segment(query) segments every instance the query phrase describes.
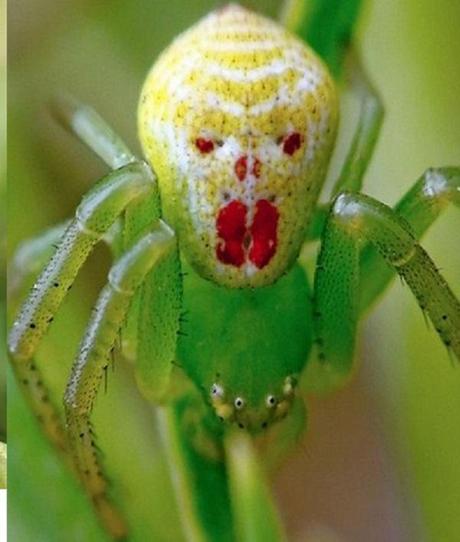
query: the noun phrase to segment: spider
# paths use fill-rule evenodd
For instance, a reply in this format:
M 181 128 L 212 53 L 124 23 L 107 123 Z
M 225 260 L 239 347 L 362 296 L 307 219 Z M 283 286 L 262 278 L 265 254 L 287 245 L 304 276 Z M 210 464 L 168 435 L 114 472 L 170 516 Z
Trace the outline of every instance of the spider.
M 316 363 L 331 380 L 344 378 L 352 368 L 355 331 L 360 314 L 384 288 L 395 271 L 405 280 L 452 355 L 460 357 L 460 305 L 417 239 L 440 212 L 446 201 L 458 202 L 460 168 L 429 169 L 394 210 L 360 192 L 364 173 L 371 157 L 382 118 L 381 103 L 358 66 L 356 75 L 363 93 L 363 106 L 356 134 L 328 206 L 317 205 L 335 139 L 338 111 L 335 86 L 325 66 L 309 48 L 275 23 L 233 4 L 212 14 L 175 41 L 156 62 L 145 83 L 139 106 L 139 131 L 147 162 L 138 159 L 93 110 L 69 100 L 60 107 L 60 119 L 113 169 L 83 199 L 72 221 L 54 235 L 60 239 L 53 257 L 40 275 L 14 324 L 9 341 L 10 354 L 18 380 L 49 439 L 69 457 L 108 532 L 117 539 L 127 534 L 123 519 L 107 495 L 106 477 L 96 452 L 90 416 L 92 407 L 120 332 L 136 362 L 137 380 L 142 393 L 153 402 L 173 401 L 167 420 L 172 447 L 182 452 L 176 462 L 195 470 L 200 461 L 227 460 L 229 485 L 244 501 L 251 496 L 247 473 L 249 464 L 258 491 L 264 485 L 256 467 L 251 441 L 268 432 L 287 433 L 305 417 L 299 383 L 308 363 Z M 79 269 L 97 242 L 104 238 L 117 256 L 87 327 L 65 394 L 66 424 L 65 428 L 47 398 L 46 388 L 34 361 L 35 353 Z M 321 243 L 312 290 L 297 259 L 303 243 L 320 237 Z M 194 480 L 180 479 L 181 491 L 195 491 Z M 235 504 L 235 515 L 250 523 L 246 508 Z M 182 435 L 180 430 L 190 417 L 194 430 Z M 393 269 L 381 268 L 382 256 Z

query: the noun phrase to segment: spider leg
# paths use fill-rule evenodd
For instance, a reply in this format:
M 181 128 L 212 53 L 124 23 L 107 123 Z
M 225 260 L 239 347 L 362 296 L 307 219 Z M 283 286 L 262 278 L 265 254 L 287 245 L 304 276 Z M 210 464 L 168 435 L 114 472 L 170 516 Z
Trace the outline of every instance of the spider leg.
M 358 59 L 353 56 L 351 60 L 351 85 L 360 95 L 361 103 L 358 121 L 351 145 L 341 170 L 340 174 L 335 183 L 331 194 L 335 196 L 342 191 L 359 192 L 362 187 L 364 175 L 371 160 L 378 138 L 383 120 L 384 110 L 380 97 L 372 85 Z M 330 203 L 318 205 L 308 227 L 305 240 L 312 241 L 320 238 L 330 207 Z
M 428 255 L 418 243 L 408 223 L 389 207 L 363 194 L 343 193 L 334 200 L 324 232 L 315 276 L 314 295 L 314 326 L 320 361 L 324 361 L 339 374 L 346 374 L 352 365 L 356 327 L 359 314 L 359 264 L 360 246 L 362 241 L 372 244 L 386 261 L 410 287 L 420 306 L 430 319 L 444 343 L 460 361 L 460 304 Z
M 14 304 L 17 300 L 27 283 L 37 276 L 53 255 L 70 223 L 70 219 L 42 231 L 39 235 L 22 241 L 14 253 L 13 258 L 8 270 L 8 296 L 9 302 Z M 105 235 L 101 239 L 113 252 L 120 230 L 120 223 L 118 219 Z
M 446 208 L 452 203 L 460 207 L 460 167 L 455 167 L 429 168 L 400 201 L 395 207 L 395 212 L 406 220 L 417 238 L 421 238 L 431 225 Z M 365 246 L 362 252 L 360 266 L 360 311 L 364 312 L 385 289 L 394 276 L 394 270 L 390 267 L 381 265 L 381 255 L 371 246 Z
M 75 218 L 70 222 L 53 256 L 38 278 L 16 319 L 9 336 L 8 347 L 14 370 L 33 411 L 42 424 L 45 433 L 58 449 L 67 450 L 65 433 L 54 406 L 50 404 L 47 392 L 34 360 L 37 349 L 65 296 L 71 287 L 80 268 L 95 245 L 107 231 L 129 203 L 154 191 L 155 181 L 151 171 L 142 161 L 126 165 L 104 177 L 83 199 L 76 212 Z
M 79 475 L 96 508 L 102 523 L 115 538 L 123 537 L 126 533 L 125 527 L 117 512 L 106 496 L 107 482 L 98 460 L 90 422 L 90 416 L 95 398 L 106 369 L 110 362 L 110 353 L 118 336 L 118 332 L 126 318 L 133 297 L 138 287 L 142 284 L 147 273 L 175 247 L 175 236 L 171 229 L 160 220 L 158 227 L 144 236 L 137 242 L 115 263 L 109 274 L 108 283 L 100 293 L 79 350 L 66 391 L 64 400 L 70 446 Z
M 305 237 L 304 241 L 307 243 L 313 241 L 319 240 L 325 225 L 330 208 L 330 203 L 324 204 L 319 204 L 314 208 L 313 213 L 307 228 Z
M 136 162 L 137 159 L 121 139 L 101 117 L 89 106 L 81 104 L 74 99 L 68 96 L 62 96 L 53 103 L 52 110 L 55 116 L 62 126 L 73 133 L 91 149 L 108 165 L 114 170 L 129 163 Z
M 364 175 L 372 157 L 375 146 L 377 142 L 384 115 L 383 105 L 378 94 L 372 85 L 359 61 L 352 56 L 352 86 L 360 94 L 361 102 L 361 107 L 356 130 L 349 150 L 339 176 L 333 188 L 332 195 L 334 196 L 343 191 L 359 192 L 362 187 Z

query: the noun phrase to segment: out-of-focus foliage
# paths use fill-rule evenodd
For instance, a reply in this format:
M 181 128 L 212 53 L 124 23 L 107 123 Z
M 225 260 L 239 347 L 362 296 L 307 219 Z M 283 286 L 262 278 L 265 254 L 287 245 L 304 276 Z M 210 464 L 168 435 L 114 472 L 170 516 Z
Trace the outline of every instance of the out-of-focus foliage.
M 385 413 L 385 433 L 395 458 L 403 493 L 409 502 L 413 524 L 421 529 L 425 536 L 413 534 L 412 538 L 455 542 L 460 532 L 460 516 L 457 511 L 460 500 L 460 463 L 457 456 L 460 443 L 460 373 L 428 326 L 407 289 L 396 283 L 372 320 L 366 343 L 366 354 Z M 460 55 L 460 3 L 445 1 L 434 4 L 429 0 L 402 2 L 388 1 L 368 4 L 368 27 L 362 43 L 362 50 L 376 85 L 382 92 L 387 107 L 384 130 L 370 174 L 371 186 L 368 192 L 388 202 L 394 202 L 428 166 L 458 165 L 460 161 L 460 71 L 457 66 Z M 422 243 L 439 267 L 458 297 L 460 292 L 460 211 L 452 207 L 435 224 Z
M 428 332 L 411 295 L 397 283 L 367 325 L 362 350 L 363 368 L 352 387 L 330 399 L 316 401 L 310 410 L 310 433 L 303 447 L 282 471 L 276 488 L 291 539 L 311 540 L 319 531 L 335 540 L 373 541 L 430 539 L 456 542 L 460 527 L 457 507 L 460 500 L 460 372 L 453 369 L 435 335 Z M 144 77 L 155 57 L 175 35 L 217 5 L 214 0 L 184 1 L 111 0 L 106 2 L 27 0 L 11 3 L 9 13 L 9 123 L 8 146 L 9 188 L 9 250 L 11 254 L 19 241 L 71 216 L 82 194 L 105 169 L 91 154 L 52 123 L 45 107 L 54 93 L 65 90 L 94 106 L 136 150 L 135 104 Z M 387 113 L 381 141 L 365 184 L 366 192 L 392 204 L 406 191 L 427 166 L 458 164 L 460 143 L 460 71 L 459 3 L 446 0 L 373 1 L 366 2 L 357 43 L 375 84 L 383 96 Z M 181 540 L 178 517 L 152 408 L 139 398 L 129 367 L 120 360 L 109 377 L 108 391 L 97 399 L 95 425 L 117 498 L 122 503 L 132 524 L 133 540 Z M 77 484 L 45 442 L 11 379 L 9 389 L 10 454 L 9 525 L 11 539 L 20 541 L 106 540 Z M 52 399 L 60 404 L 71 361 L 98 290 L 103 284 L 109 263 L 107 253 L 101 248 L 85 267 L 40 353 L 40 362 L 52 384 Z M 424 244 L 460 295 L 459 216 L 450 210 L 431 231 Z M 343 156 L 343 148 L 353 126 L 356 103 L 346 95 L 338 157 Z M 275 16 L 279 1 L 254 0 L 245 4 Z
M 6 184 L 5 180 L 6 170 L 6 17 L 5 2 L 0 0 L 0 440 L 5 440 L 6 436 L 6 360 L 5 337 L 6 326 L 5 319 L 5 312 L 6 275 L 5 268 L 6 264 L 5 260 L 6 238 Z

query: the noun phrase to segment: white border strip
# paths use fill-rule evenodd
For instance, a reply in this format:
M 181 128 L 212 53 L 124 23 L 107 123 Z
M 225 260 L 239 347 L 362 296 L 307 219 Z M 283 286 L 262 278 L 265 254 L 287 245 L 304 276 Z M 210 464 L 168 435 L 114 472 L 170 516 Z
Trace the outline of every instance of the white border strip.
M 7 538 L 7 494 L 6 490 L 0 490 L 0 542 L 6 542 Z

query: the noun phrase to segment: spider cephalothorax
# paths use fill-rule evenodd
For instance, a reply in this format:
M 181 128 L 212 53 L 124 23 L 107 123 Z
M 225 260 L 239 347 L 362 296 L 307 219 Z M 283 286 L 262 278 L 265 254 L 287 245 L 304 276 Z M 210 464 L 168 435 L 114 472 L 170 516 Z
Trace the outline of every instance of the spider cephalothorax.
M 268 19 L 234 5 L 210 15 L 176 40 L 165 52 L 154 66 L 144 86 L 140 103 L 140 135 L 146 155 L 158 174 L 165 216 L 176 229 L 189 261 L 201 275 L 228 286 L 257 286 L 272 283 L 289 267 L 298 255 L 308 220 L 324 176 L 336 131 L 337 107 L 333 84 L 324 65 L 305 44 Z
M 311 294 L 305 279 L 305 272 L 295 263 L 291 270 L 274 284 L 263 288 L 245 289 L 233 289 L 223 288 L 203 279 L 185 267 L 184 290 L 184 309 L 194 318 L 186 319 L 182 326 L 183 335 L 179 338 L 177 352 L 183 370 L 203 393 L 205 401 L 211 405 L 217 417 L 227 425 L 232 425 L 256 433 L 270 426 L 288 414 L 295 400 L 295 390 L 297 378 L 305 364 L 311 344 L 311 328 L 308 316 Z M 276 317 L 287 309 L 293 319 L 280 319 Z

